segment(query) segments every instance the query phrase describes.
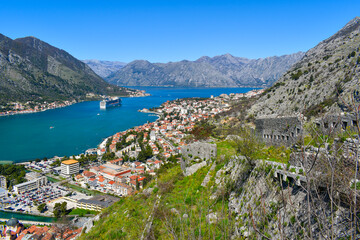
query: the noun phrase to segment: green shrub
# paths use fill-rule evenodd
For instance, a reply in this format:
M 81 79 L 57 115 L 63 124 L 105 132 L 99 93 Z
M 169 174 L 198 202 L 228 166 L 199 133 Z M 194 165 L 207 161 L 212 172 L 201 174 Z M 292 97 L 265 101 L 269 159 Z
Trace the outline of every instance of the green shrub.
M 328 55 L 324 57 L 323 56 L 323 60 L 325 60 L 325 61 L 329 59 L 332 55 Z
M 292 72 L 291 77 L 293 80 L 297 80 L 302 76 L 303 72 L 300 70 L 299 69 L 297 73 L 293 73 Z
M 353 52 L 348 55 L 348 58 L 355 57 L 356 53 L 354 50 Z
M 291 224 L 292 224 L 293 226 L 296 221 L 295 215 L 294 217 L 293 215 L 290 219 Z

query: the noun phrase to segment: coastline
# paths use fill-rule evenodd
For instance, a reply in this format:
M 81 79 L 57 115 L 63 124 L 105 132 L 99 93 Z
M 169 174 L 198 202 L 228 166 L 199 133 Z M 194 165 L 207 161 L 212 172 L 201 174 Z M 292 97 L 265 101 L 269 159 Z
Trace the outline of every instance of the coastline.
M 98 99 L 79 100 L 79 101 L 74 100 L 68 101 L 70 100 L 66 100 L 67 103 L 63 103 L 57 106 L 48 107 L 43 109 L 37 110 L 27 109 L 29 110 L 14 111 L 0 112 L 0 117 L 10 116 L 15 115 L 30 114 L 44 112 L 50 110 L 61 108 L 68 107 L 75 104 L 88 101 L 96 101 L 103 98 L 100 98 Z M 139 92 L 143 95 L 139 95 L 121 96 L 117 96 L 120 98 L 130 98 L 147 97 L 152 95 L 150 94 L 145 92 L 137 91 Z M 50 105 L 56 103 L 56 101 L 49 104 Z
M 0 117 L 5 116 L 19 115 L 26 114 L 30 114 L 44 112 L 50 110 L 61 108 L 67 107 L 78 103 L 82 102 L 84 101 L 80 101 L 76 102 L 72 102 L 71 104 L 67 104 L 59 106 L 49 108 L 38 110 L 25 110 L 13 112 L 6 113 L 2 112 L 0 112 Z

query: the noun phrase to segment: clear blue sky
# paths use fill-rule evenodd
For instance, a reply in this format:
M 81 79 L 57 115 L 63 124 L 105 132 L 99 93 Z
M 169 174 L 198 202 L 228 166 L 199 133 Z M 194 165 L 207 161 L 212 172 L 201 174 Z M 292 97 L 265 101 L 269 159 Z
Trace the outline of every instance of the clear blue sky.
M 108 0 L 98 1 L 89 0 L 83 1 L 54 0 L 42 1 L 33 0 L 21 1 L 0 0 L 1 33 L 13 39 L 26 36 L 34 36 L 55 46 L 65 50 L 77 58 L 86 59 L 117 60 L 127 62 L 137 59 L 144 59 L 154 62 L 178 61 L 183 59 L 194 60 L 204 55 L 213 56 L 228 53 L 238 57 L 256 58 L 293 53 L 299 51 L 306 51 L 322 40 L 332 35 L 354 17 L 360 15 L 360 0 L 314 0 L 258 1 L 254 0 L 240 1 L 221 0 L 217 1 L 188 0 L 142 1 L 135 0 L 117 1 Z

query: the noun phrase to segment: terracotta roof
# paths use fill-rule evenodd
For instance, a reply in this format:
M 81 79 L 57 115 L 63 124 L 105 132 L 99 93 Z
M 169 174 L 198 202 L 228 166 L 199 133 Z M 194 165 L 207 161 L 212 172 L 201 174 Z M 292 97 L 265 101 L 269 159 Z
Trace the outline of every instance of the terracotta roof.
M 83 174 L 84 176 L 89 178 L 96 175 L 95 173 L 88 171 L 84 171 Z
M 71 159 L 69 160 L 62 161 L 62 164 L 69 165 L 75 164 L 79 162 L 73 159 Z

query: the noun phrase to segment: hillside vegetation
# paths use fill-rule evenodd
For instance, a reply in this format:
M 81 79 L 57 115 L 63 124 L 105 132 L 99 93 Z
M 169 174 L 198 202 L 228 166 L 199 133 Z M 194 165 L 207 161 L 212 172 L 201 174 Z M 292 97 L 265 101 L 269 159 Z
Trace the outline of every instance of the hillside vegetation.
M 85 99 L 88 93 L 96 94 L 115 95 L 127 96 L 130 90 L 125 88 L 118 87 L 107 83 L 97 75 L 84 63 L 78 60 L 65 51 L 52 46 L 34 37 L 27 37 L 13 40 L 5 36 L 0 34 L 0 104 L 5 104 L 12 101 L 18 101 L 22 102 L 31 101 L 35 101 L 39 102 L 48 101 L 77 99 Z

